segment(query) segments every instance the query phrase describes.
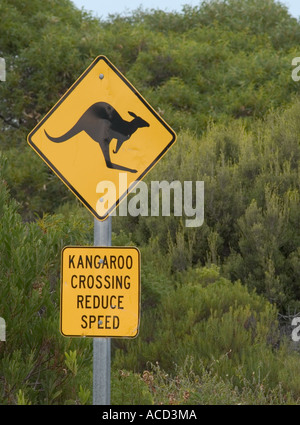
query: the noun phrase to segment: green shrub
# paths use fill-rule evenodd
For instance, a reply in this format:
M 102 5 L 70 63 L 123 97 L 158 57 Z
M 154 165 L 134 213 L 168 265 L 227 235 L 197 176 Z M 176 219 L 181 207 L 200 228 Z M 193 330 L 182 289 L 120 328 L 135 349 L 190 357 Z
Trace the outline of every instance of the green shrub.
M 89 387 L 90 366 L 86 362 L 87 357 L 91 360 L 90 343 L 86 340 L 71 341 L 59 335 L 59 274 L 60 250 L 66 244 L 82 238 L 82 223 L 78 222 L 74 218 L 67 223 L 58 216 L 46 217 L 35 223 L 23 223 L 19 214 L 16 202 L 10 199 L 6 186 L 0 181 L 0 249 L 1 253 L 0 272 L 0 316 L 4 318 L 6 323 L 6 342 L 0 342 L 0 399 L 2 404 L 64 404 L 68 400 L 72 403 L 87 402 L 86 383 Z M 63 353 L 72 348 L 77 356 L 77 361 L 82 367 L 67 371 Z
M 206 368 L 203 364 L 197 365 L 198 373 L 195 374 L 193 358 L 187 357 L 185 361 L 181 366 L 175 365 L 173 369 L 168 373 L 162 369 L 158 363 L 154 364 L 149 364 L 146 370 L 142 373 L 142 378 L 147 385 L 154 398 L 154 404 L 158 405 L 162 404 L 169 405 L 274 405 L 297 404 L 299 399 L 293 397 L 292 393 L 285 390 L 280 383 L 271 390 L 259 376 L 256 376 L 254 372 L 248 381 L 239 371 L 240 380 L 244 383 L 240 389 L 233 385 L 230 379 L 227 378 L 223 379 L 216 373 Z
M 112 374 L 111 381 L 111 405 L 153 405 L 153 397 L 148 387 L 140 375 L 124 370 L 114 370 Z
M 113 403 L 287 404 L 299 401 L 298 353 L 292 353 L 280 335 L 277 314 L 299 310 L 299 240 L 299 117 L 298 83 L 291 79 L 291 60 L 299 54 L 300 26 L 297 20 L 289 16 L 286 8 L 273 0 L 235 0 L 202 2 L 199 7 L 184 6 L 180 14 L 138 10 L 129 17 L 115 16 L 104 22 L 76 9 L 69 1 L 31 0 L 30 6 L 19 0 L 3 0 L 0 5 L 0 55 L 6 58 L 8 80 L 0 86 L 0 145 L 0 316 L 6 319 L 8 341 L 0 343 L 0 402 L 6 404 L 91 404 L 91 367 L 92 345 L 89 339 L 67 339 L 59 334 L 59 286 L 60 252 L 65 245 L 93 245 L 93 219 L 26 143 L 26 136 L 98 54 L 104 54 L 116 65 L 178 134 L 177 143 L 146 177 L 145 181 L 205 181 L 205 223 L 200 228 L 185 228 L 184 217 L 113 217 L 113 245 L 138 245 L 142 254 L 142 311 L 140 335 L 132 341 L 113 340 Z M 193 357 L 193 367 L 186 364 L 189 356 Z
M 139 339 L 123 344 L 122 349 L 117 348 L 114 357 L 114 367 L 125 368 L 141 373 L 147 366 L 147 362 L 158 363 L 160 368 L 172 377 L 174 365 L 181 367 L 189 356 L 193 359 L 193 371 L 196 375 L 203 374 L 203 367 L 207 373 L 206 377 L 212 386 L 215 379 L 226 389 L 229 385 L 231 389 L 229 393 L 235 398 L 248 391 L 247 397 L 255 404 L 255 395 L 263 385 L 261 404 L 270 396 L 274 403 L 284 399 L 284 391 L 289 394 L 290 400 L 299 397 L 297 384 L 298 380 L 289 382 L 289 374 L 293 367 L 297 354 L 290 354 L 284 342 L 280 340 L 279 326 L 277 318 L 277 309 L 264 298 L 250 291 L 239 282 L 233 283 L 221 277 L 217 269 L 213 267 L 209 269 L 192 269 L 183 278 L 184 283 L 161 298 L 157 312 L 149 311 L 144 312 Z M 221 402 L 221 399 L 215 398 L 215 402 Z M 226 401 L 230 402 L 230 394 Z M 285 367 L 281 367 L 284 361 Z

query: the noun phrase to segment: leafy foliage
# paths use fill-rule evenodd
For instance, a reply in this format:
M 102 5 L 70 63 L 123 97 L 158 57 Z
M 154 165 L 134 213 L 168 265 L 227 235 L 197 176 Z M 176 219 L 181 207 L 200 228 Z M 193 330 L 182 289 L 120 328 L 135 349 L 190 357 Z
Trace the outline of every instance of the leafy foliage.
M 8 80 L 0 86 L 0 316 L 6 319 L 6 342 L 0 341 L 0 404 L 90 404 L 92 400 L 92 345 L 89 339 L 67 339 L 59 334 L 59 282 L 61 249 L 67 245 L 92 245 L 93 219 L 26 143 L 27 134 L 79 76 L 97 55 L 104 54 L 119 68 L 178 134 L 178 141 L 145 180 L 205 181 L 205 218 L 202 227 L 186 228 L 185 217 L 113 217 L 113 245 L 137 245 L 142 253 L 142 317 L 140 334 L 134 341 L 112 340 L 112 403 L 117 404 L 297 404 L 300 398 L 299 353 L 291 350 L 289 342 L 282 334 L 277 315 L 300 311 L 299 195 L 299 86 L 291 77 L 291 59 L 299 55 L 300 25 L 281 4 L 271 0 L 223 0 L 203 1 L 199 7 L 183 7 L 181 14 L 139 10 L 130 16 L 115 15 L 106 21 L 95 19 L 87 12 L 77 10 L 69 0 L 32 0 L 29 5 L 19 0 L 1 0 L 0 55 L 6 58 Z

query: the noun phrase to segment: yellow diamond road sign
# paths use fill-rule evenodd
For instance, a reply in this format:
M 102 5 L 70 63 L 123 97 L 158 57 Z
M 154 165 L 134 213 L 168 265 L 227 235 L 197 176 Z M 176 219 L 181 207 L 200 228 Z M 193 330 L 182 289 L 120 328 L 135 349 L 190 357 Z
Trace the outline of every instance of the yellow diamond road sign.
M 70 246 L 64 248 L 62 252 L 61 273 L 61 305 L 60 328 L 61 332 L 64 336 L 93 337 L 125 337 L 132 338 L 137 336 L 138 332 L 140 316 L 140 251 L 134 247 L 88 247 Z
M 31 132 L 28 136 L 28 143 L 81 201 L 97 219 L 104 220 L 161 158 L 176 140 L 176 134 L 121 73 L 105 56 L 99 56 L 94 61 Z M 115 188 L 110 199 L 106 199 L 105 205 L 101 204 L 103 181 L 109 182 Z M 120 180 L 119 173 L 125 174 L 126 179 Z

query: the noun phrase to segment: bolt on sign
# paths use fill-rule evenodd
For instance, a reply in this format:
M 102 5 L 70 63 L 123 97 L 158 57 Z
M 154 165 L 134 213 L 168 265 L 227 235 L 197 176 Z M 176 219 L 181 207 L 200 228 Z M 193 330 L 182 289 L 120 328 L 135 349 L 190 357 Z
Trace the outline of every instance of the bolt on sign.
M 134 247 L 89 247 L 69 246 L 62 249 L 61 274 L 61 292 L 60 331 L 64 336 L 85 337 L 125 337 L 132 338 L 137 336 L 139 327 L 140 313 L 140 251 Z
M 28 136 L 28 143 L 98 220 L 104 220 L 162 157 L 176 140 L 176 134 L 161 117 L 111 62 L 104 56 L 99 55 L 33 130 Z M 110 182 L 115 189 L 103 202 L 105 193 L 101 193 L 103 181 Z M 127 174 L 126 185 L 119 185 L 119 171 Z

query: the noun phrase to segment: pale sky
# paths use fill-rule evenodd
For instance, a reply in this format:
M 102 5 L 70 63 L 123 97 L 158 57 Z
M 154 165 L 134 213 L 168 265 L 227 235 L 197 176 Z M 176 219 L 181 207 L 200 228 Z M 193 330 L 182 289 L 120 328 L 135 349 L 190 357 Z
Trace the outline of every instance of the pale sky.
M 130 14 L 130 11 L 137 9 L 140 5 L 144 9 L 160 9 L 168 12 L 173 11 L 181 11 L 184 4 L 187 4 L 192 6 L 196 6 L 200 4 L 202 0 L 148 0 L 144 1 L 136 0 L 131 0 L 127 2 L 123 0 L 109 0 L 105 1 L 97 0 L 72 0 L 75 5 L 81 10 L 82 6 L 85 10 L 90 11 L 96 16 L 103 19 L 107 18 L 109 14 L 119 13 L 124 14 Z M 300 0 L 281 0 L 280 2 L 288 7 L 292 16 L 299 18 L 300 14 Z

